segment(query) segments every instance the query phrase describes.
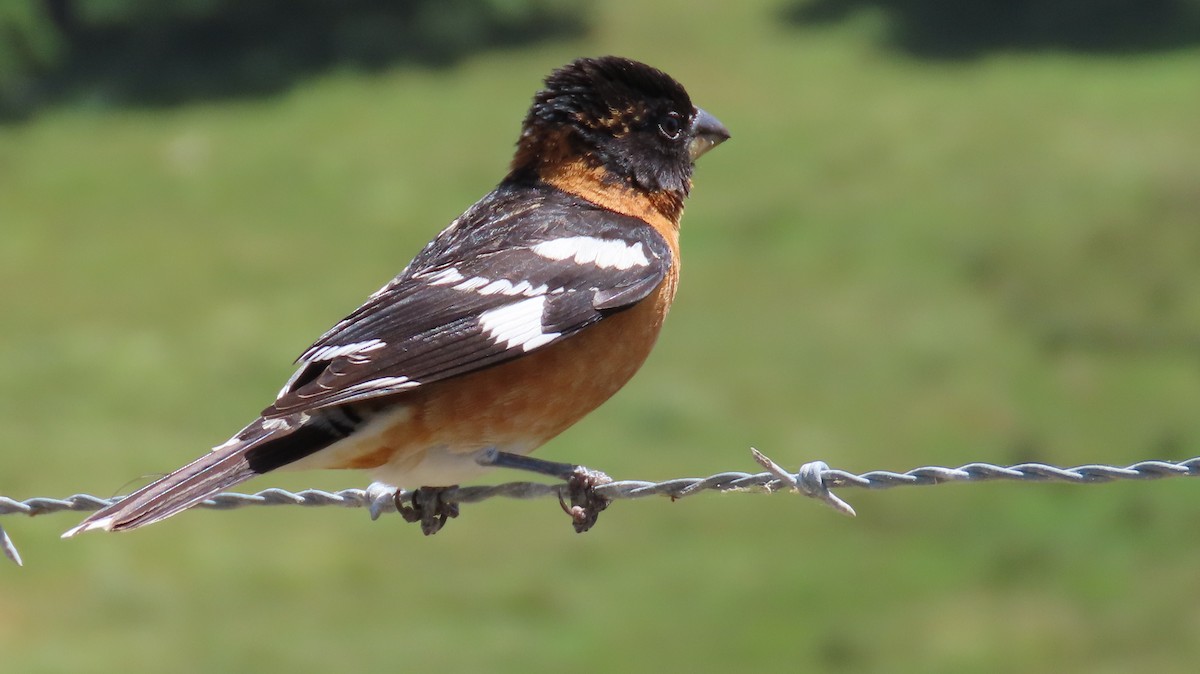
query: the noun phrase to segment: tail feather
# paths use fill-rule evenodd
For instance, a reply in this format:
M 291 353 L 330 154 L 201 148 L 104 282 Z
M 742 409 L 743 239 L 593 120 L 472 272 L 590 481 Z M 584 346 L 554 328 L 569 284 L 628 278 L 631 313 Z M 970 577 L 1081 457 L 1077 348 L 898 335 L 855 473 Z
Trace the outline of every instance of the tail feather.
M 166 519 L 203 501 L 221 491 L 246 481 L 258 475 L 309 455 L 340 439 L 344 434 L 323 426 L 266 421 L 260 418 L 224 444 L 183 467 L 140 489 L 118 502 L 103 508 L 63 534 L 63 538 L 69 538 L 83 532 L 96 529 L 114 531 L 130 530 Z
M 140 489 L 117 503 L 104 507 L 64 534 L 62 538 L 69 538 L 86 531 L 97 529 L 113 531 L 129 530 L 165 519 L 203 501 L 214 494 L 256 476 L 245 459 L 246 446 L 219 448 L 182 468 Z
M 127 530 L 162 520 L 188 508 L 223 490 L 245 481 L 255 476 L 246 458 L 246 452 L 271 436 L 265 429 L 254 429 L 253 425 L 229 441 L 201 457 L 127 496 L 118 502 L 101 509 L 64 534 L 62 538 L 69 538 L 83 532 L 96 529 L 114 531 Z

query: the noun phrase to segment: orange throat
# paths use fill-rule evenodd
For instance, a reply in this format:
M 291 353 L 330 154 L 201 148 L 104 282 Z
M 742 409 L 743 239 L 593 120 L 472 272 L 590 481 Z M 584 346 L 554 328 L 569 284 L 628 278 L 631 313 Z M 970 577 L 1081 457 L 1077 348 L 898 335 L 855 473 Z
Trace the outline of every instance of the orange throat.
M 565 192 L 576 195 L 605 209 L 645 221 L 671 242 L 673 249 L 678 237 L 679 223 L 683 210 L 683 198 L 679 195 L 668 191 L 650 192 L 614 182 L 603 167 L 589 166 L 585 161 L 577 159 L 546 164 L 539 168 L 538 175 L 545 182 Z
M 584 199 L 602 208 L 646 222 L 666 240 L 672 252 L 671 270 L 656 295 L 665 302 L 660 309 L 664 316 L 674 298 L 681 262 L 679 243 L 680 220 L 683 209 L 683 197 L 668 191 L 650 192 L 614 182 L 602 167 L 591 166 L 580 158 L 560 161 L 543 161 L 538 171 L 539 178 L 551 186 Z
M 542 181 L 556 188 L 584 199 L 604 209 L 639 219 L 649 224 L 667 240 L 678 259 L 679 222 L 683 212 L 684 194 L 667 190 L 652 191 L 637 188 L 615 176 L 594 161 L 590 161 L 574 149 L 569 135 L 562 132 L 538 132 L 522 137 L 512 163 L 510 175 L 530 170 Z

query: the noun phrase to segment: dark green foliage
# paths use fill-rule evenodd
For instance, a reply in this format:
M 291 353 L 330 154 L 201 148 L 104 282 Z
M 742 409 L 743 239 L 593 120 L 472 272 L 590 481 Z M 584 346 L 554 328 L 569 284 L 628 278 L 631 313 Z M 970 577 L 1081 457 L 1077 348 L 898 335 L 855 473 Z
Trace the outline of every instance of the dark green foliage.
M 0 118 L 27 115 L 44 103 L 69 97 L 102 104 L 172 104 L 194 99 L 267 93 L 284 89 L 303 76 L 331 67 L 375 69 L 403 60 L 432 64 L 448 63 L 478 50 L 578 32 L 582 26 L 580 3 L 573 0 L 271 0 L 244 3 L 233 0 L 184 0 L 168 3 L 151 0 L 116 0 L 94 3 L 71 0 L 11 0 L 0 11 Z
M 1132 51 L 1183 46 L 1200 42 L 1200 3 L 1196 0 L 806 0 L 788 10 L 788 18 L 798 23 L 809 24 L 841 19 L 863 8 L 882 8 L 888 19 L 888 39 L 904 50 L 924 56 L 945 57 L 969 56 L 996 49 L 1067 49 L 1087 51 Z

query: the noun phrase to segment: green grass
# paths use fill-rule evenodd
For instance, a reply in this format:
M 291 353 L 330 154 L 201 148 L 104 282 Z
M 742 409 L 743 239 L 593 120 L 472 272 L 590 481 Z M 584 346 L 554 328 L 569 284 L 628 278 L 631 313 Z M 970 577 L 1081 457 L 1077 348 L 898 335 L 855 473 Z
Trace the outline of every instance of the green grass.
M 0 128 L 0 424 L 5 431 L 0 493 L 13 497 L 118 492 L 129 479 L 171 469 L 222 440 L 269 400 L 306 344 L 396 272 L 426 240 L 501 177 L 526 104 L 545 72 L 579 54 L 623 53 L 664 67 L 733 130 L 734 139 L 702 160 L 685 223 L 681 295 L 654 356 L 630 387 L 539 455 L 587 463 L 622 478 L 663 478 L 753 467 L 746 449 L 753 444 L 788 466 L 819 458 L 851 471 L 984 461 L 1117 462 L 1192 456 L 1200 446 L 1200 132 L 1196 50 L 1114 58 L 1008 53 L 966 63 L 914 62 L 879 49 L 873 15 L 834 28 L 789 29 L 774 2 L 641 4 L 624 0 L 597 7 L 588 39 L 481 56 L 448 70 L 397 69 L 374 77 L 335 72 L 277 98 L 159 110 L 59 109 L 23 126 Z M 56 540 L 76 517 L 4 518 L 27 560 L 25 569 L 0 567 L 0 648 L 4 672 L 419 671 L 762 671 L 779 670 L 929 672 L 1191 671 L 1199 656 L 1194 485 L 1181 481 L 1089 487 L 1004 484 L 845 494 L 861 514 L 849 521 L 799 497 L 732 495 L 617 503 L 588 536 L 574 536 L 556 504 L 495 502 L 474 507 L 430 540 L 394 518 L 372 524 L 361 511 L 285 509 L 191 514 L 135 534 Z M 363 486 L 362 474 L 271 475 L 248 487 Z

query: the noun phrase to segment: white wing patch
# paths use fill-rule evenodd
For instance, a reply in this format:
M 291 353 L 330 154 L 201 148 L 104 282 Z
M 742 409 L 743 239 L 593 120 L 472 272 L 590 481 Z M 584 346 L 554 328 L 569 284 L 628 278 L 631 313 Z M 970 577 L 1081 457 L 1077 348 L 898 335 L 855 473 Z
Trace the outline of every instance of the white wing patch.
M 529 297 L 533 297 L 546 294 L 548 287 L 545 283 L 534 288 L 526 279 L 514 285 L 511 281 L 500 279 L 489 283 L 477 291 L 481 294 L 486 295 L 499 294 L 511 296 L 515 296 L 519 295 Z
M 412 388 L 420 385 L 420 382 L 416 381 L 404 376 L 392 376 L 373 379 L 345 388 L 345 392 L 354 392 L 376 390 L 391 389 L 397 391 Z
M 368 359 L 361 355 L 386 347 L 386 343 L 379 339 L 371 339 L 365 341 L 342 345 L 325 346 L 310 350 L 303 355 L 300 360 L 304 362 L 327 361 L 343 356 L 349 356 L 353 359 L 364 362 Z
M 546 294 L 550 289 L 545 283 L 534 287 L 527 279 L 514 284 L 511 280 L 501 279 L 494 280 L 478 276 L 467 279 L 457 272 L 453 267 L 430 277 L 430 285 L 449 285 L 453 283 L 452 290 L 473 291 L 481 295 L 496 295 L 532 297 Z
M 489 283 L 489 279 L 477 276 L 463 281 L 454 286 L 453 289 L 458 290 L 476 290 L 485 286 Z
M 279 417 L 281 418 L 264 419 L 262 422 L 263 429 L 268 430 L 289 430 L 293 427 L 290 421 L 287 417 Z M 237 437 L 232 440 L 236 441 Z M 231 444 L 227 442 L 226 444 Z
M 635 266 L 641 267 L 648 266 L 650 262 L 645 253 L 641 242 L 631 244 L 618 239 L 607 239 L 585 236 L 575 236 L 556 239 L 536 244 L 532 249 L 535 254 L 548 259 L 559 261 L 571 259 L 577 264 L 593 264 L 601 268 L 625 270 Z
M 427 280 L 430 285 L 449 285 L 457 283 L 464 280 L 464 276 L 459 271 L 456 267 L 450 267 L 430 275 Z
M 489 338 L 509 349 L 520 347 L 527 352 L 552 341 L 562 334 L 558 332 L 548 333 L 544 331 L 542 320 L 546 299 L 544 294 L 493 309 L 480 314 L 480 324 Z

